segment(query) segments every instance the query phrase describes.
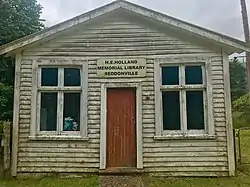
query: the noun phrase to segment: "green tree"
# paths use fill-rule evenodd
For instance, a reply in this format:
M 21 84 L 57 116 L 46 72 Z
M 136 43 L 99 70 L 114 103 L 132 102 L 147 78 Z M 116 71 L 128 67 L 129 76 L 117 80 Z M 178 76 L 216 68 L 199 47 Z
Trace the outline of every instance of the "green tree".
M 41 12 L 42 14 L 42 9 L 41 5 L 37 3 L 37 0 L 0 0 L 0 46 L 7 43 L 17 39 L 33 33 L 39 31 L 44 28 L 44 26 L 40 18 Z M 6 58 L 2 55 L 0 58 L 0 112 L 1 112 L 0 116 L 0 120 L 11 120 L 12 116 L 11 117 L 13 102 L 13 95 L 14 73 L 14 58 Z
M 230 71 L 231 93 L 232 99 L 233 101 L 239 98 L 247 93 L 247 85 L 246 72 L 246 68 L 245 68 L 243 63 L 241 62 L 236 58 L 232 59 L 234 60 L 230 60 Z

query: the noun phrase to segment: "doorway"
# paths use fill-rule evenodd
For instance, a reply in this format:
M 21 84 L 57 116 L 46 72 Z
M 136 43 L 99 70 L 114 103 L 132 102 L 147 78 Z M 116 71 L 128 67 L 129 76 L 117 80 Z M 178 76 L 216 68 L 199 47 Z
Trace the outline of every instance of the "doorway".
M 136 144 L 136 88 L 107 88 L 107 113 L 106 122 L 107 126 L 106 135 L 107 139 L 106 140 L 106 144 L 107 148 L 106 153 L 106 164 L 107 168 L 135 168 L 136 166 L 137 154 L 136 149 L 137 151 Z

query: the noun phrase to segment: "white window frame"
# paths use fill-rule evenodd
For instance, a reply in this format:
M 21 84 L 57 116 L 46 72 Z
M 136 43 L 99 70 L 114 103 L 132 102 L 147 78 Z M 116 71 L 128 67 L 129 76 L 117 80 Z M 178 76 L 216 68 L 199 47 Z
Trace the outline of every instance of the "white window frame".
M 200 137 L 207 138 L 213 138 L 215 133 L 214 130 L 213 107 L 212 88 L 212 67 L 211 62 L 209 58 L 199 57 L 201 58 L 195 57 L 161 59 L 155 60 L 154 68 L 155 90 L 155 126 L 156 132 L 155 139 L 167 138 L 192 137 L 196 138 Z M 169 90 L 179 91 L 180 95 L 180 104 L 181 130 L 163 130 L 163 119 L 162 96 L 162 91 L 171 91 Z M 204 130 L 188 130 L 187 127 L 186 102 L 186 91 L 191 91 L 195 91 L 199 90 L 199 91 L 203 90 L 204 114 Z M 201 66 L 203 73 L 203 84 L 195 85 L 185 85 L 185 66 Z M 162 68 L 168 66 L 179 66 L 179 85 L 162 85 Z
M 30 139 L 39 139 L 39 137 L 49 137 L 48 140 L 53 140 L 53 136 L 56 140 L 60 140 L 60 137 L 71 138 L 87 138 L 87 110 L 88 78 L 88 65 L 86 61 L 80 60 L 62 60 L 58 59 L 56 60 L 37 60 L 33 65 L 32 78 L 33 76 L 32 87 L 32 111 L 31 120 L 30 135 Z M 55 92 L 58 94 L 57 101 L 57 131 L 40 131 L 40 117 L 41 93 L 43 92 L 47 93 L 50 92 Z M 63 109 L 64 93 L 81 93 L 80 112 L 80 131 L 63 131 Z M 41 86 L 41 72 L 42 68 L 58 68 L 58 86 Z M 64 68 L 79 68 L 80 72 L 81 86 L 64 86 Z

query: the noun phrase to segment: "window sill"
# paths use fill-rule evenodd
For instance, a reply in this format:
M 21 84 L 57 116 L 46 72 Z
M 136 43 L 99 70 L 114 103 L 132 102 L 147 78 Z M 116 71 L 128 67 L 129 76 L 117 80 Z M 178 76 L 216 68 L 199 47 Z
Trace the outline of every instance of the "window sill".
M 68 140 L 73 141 L 88 141 L 89 139 L 88 137 L 72 136 L 51 136 L 45 135 L 47 136 L 29 136 L 29 140 L 34 141 L 70 141 Z
M 216 136 L 212 135 L 164 135 L 160 136 L 154 136 L 154 139 L 157 140 L 212 140 L 216 138 Z

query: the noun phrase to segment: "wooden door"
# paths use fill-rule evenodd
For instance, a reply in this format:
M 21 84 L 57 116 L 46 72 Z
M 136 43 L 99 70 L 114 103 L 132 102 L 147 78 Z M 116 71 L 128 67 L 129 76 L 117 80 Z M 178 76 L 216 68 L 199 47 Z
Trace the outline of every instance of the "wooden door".
M 107 161 L 106 159 L 107 168 L 127 168 L 136 167 L 136 106 L 136 93 L 134 88 L 111 88 L 107 90 L 107 145 Z

